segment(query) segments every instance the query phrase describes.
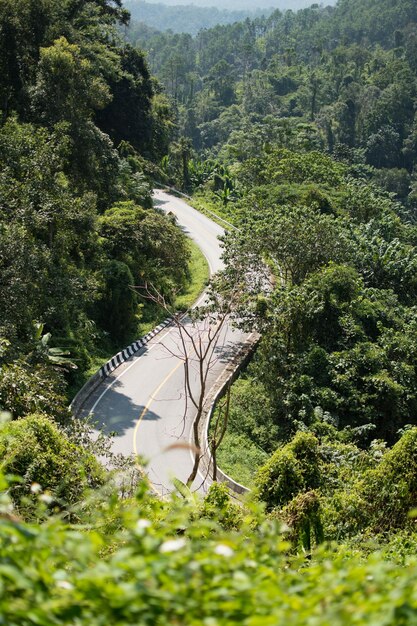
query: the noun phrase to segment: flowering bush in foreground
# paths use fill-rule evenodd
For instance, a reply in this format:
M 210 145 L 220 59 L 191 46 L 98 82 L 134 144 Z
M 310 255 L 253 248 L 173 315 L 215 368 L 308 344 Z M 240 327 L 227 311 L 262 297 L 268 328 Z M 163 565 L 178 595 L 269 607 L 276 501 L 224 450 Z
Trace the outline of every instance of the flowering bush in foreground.
M 228 625 L 265 626 L 282 624 L 331 626 L 361 624 L 380 626 L 414 624 L 417 620 L 417 560 L 411 561 L 401 567 L 387 561 L 378 553 L 366 558 L 342 550 L 320 549 L 309 559 L 293 555 L 284 533 L 276 522 L 267 520 L 259 509 L 243 513 L 240 531 L 226 532 L 215 519 L 204 517 L 204 508 L 175 499 L 168 503 L 157 502 L 142 484 L 135 501 L 120 504 L 114 494 L 92 507 L 84 526 L 71 527 L 58 518 L 46 518 L 42 524 L 27 524 L 15 517 L 8 498 L 6 480 L 1 478 L 2 491 L 0 529 L 0 623 L 10 626 L 55 625 L 121 626 L 129 623 L 136 626 L 189 625 L 219 626 Z

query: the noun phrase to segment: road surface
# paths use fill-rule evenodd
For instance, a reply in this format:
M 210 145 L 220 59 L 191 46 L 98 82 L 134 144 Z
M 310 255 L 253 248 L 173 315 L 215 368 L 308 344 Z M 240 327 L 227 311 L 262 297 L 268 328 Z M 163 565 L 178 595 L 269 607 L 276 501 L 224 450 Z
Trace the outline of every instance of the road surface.
M 192 452 L 185 444 L 192 444 L 192 425 L 197 412 L 185 392 L 185 378 L 183 354 L 178 328 L 170 327 L 163 331 L 129 360 L 112 373 L 90 398 L 83 412 L 92 413 L 96 422 L 107 432 L 115 432 L 113 447 L 113 452 L 125 455 L 137 454 L 148 461 L 145 470 L 153 486 L 162 496 L 173 490 L 172 478 L 176 477 L 185 482 L 190 474 L 193 464 Z M 224 232 L 222 228 L 181 200 L 157 189 L 154 193 L 155 205 L 166 212 L 172 212 L 187 235 L 195 241 L 207 258 L 211 274 L 222 268 L 220 244 L 218 238 Z M 225 325 L 208 378 L 208 389 L 222 373 L 230 360 L 242 345 L 246 335 Z M 207 485 L 206 476 L 199 473 L 192 488 L 205 490 Z M 192 389 L 197 395 L 199 388 L 197 373 L 193 367 L 191 378 Z M 205 332 L 207 325 L 203 320 L 192 332 L 201 334 Z M 175 448 L 166 450 L 175 443 Z

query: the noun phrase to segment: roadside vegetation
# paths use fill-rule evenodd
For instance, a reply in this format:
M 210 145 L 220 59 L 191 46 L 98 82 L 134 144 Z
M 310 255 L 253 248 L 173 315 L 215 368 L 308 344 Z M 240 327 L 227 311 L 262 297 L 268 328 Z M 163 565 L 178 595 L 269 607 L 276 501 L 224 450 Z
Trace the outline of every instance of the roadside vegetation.
M 138 321 L 130 333 L 126 335 L 123 341 L 114 341 L 110 335 L 102 336 L 102 341 L 94 348 L 94 352 L 90 352 L 90 367 L 68 388 L 68 395 L 72 398 L 80 387 L 92 376 L 97 372 L 100 367 L 122 348 L 142 337 L 159 325 L 166 317 L 166 312 L 157 306 L 153 306 L 148 302 L 144 301 L 138 303 L 136 316 Z M 187 310 L 194 304 L 209 282 L 209 269 L 207 261 L 199 248 L 191 239 L 187 239 L 186 246 L 189 251 L 187 267 L 187 277 L 179 292 L 173 296 L 173 310 L 178 311 Z
M 337 6 L 282 13 L 204 31 L 195 36 L 135 31 L 135 41 L 124 40 L 128 16 L 120 0 L 2 0 L 0 10 L 0 622 L 12 626 L 196 625 L 229 626 L 384 624 L 416 624 L 417 396 L 417 121 L 417 12 L 412 0 L 339 0 Z M 237 506 L 222 485 L 214 484 L 204 499 L 183 485 L 165 502 L 153 495 L 131 459 L 115 457 L 105 436 L 92 441 L 88 424 L 78 422 L 68 410 L 68 397 L 111 352 L 159 321 L 150 303 L 140 298 L 134 286 L 152 284 L 171 307 L 188 308 L 207 281 L 208 265 L 171 218 L 152 207 L 152 180 L 173 185 L 193 196 L 197 207 L 213 210 L 236 226 L 223 237 L 225 269 L 216 281 L 220 298 L 233 293 L 233 320 L 242 329 L 263 335 L 256 356 L 232 388 L 227 434 L 219 453 L 220 465 L 237 480 L 252 487 L 251 497 Z
M 197 245 L 192 240 L 188 240 L 187 244 L 188 244 L 190 250 L 189 271 L 190 280 L 187 286 L 183 289 L 183 293 L 178 294 L 175 299 L 175 308 L 178 310 L 188 310 L 197 300 L 208 283 L 210 275 L 208 262 Z

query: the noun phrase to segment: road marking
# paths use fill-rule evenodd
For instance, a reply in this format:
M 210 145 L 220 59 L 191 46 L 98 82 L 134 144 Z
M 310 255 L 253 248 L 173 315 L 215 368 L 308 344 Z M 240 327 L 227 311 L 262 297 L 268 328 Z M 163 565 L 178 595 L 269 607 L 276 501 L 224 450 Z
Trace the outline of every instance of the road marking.
M 95 409 L 102 399 L 118 380 L 124 376 L 137 362 L 135 357 L 132 363 L 119 374 L 105 389 L 101 394 L 94 404 L 89 413 L 89 415 L 93 414 Z M 162 337 L 158 338 L 158 341 L 152 344 L 148 344 L 147 351 L 148 353 L 154 348 L 160 344 L 162 340 L 166 337 L 177 327 L 171 326 L 170 330 L 165 333 Z M 141 356 L 139 350 L 135 355 L 137 358 Z
M 144 417 L 149 410 L 158 393 L 179 368 L 183 363 L 181 360 L 171 371 L 160 384 L 152 394 L 149 399 L 140 416 L 135 427 L 133 438 L 133 449 L 135 456 L 138 456 L 137 444 L 138 432 L 141 423 Z M 157 489 L 148 476 L 149 483 L 156 493 L 162 497 L 162 493 Z M 189 441 L 191 446 L 191 437 L 193 432 L 193 428 L 191 426 L 190 436 Z M 198 473 L 203 480 L 203 482 L 206 480 L 201 473 L 199 468 Z M 192 456 L 192 460 L 194 463 L 194 457 Z M 142 470 L 141 465 L 138 469 Z
M 180 360 L 179 362 L 171 371 L 160 384 L 152 394 L 149 399 L 140 416 L 135 427 L 133 438 L 133 450 L 135 455 L 138 456 L 137 445 L 137 436 L 140 425 L 144 417 L 149 410 L 150 406 L 151 406 L 160 390 L 161 390 L 183 363 L 184 362 Z
M 135 427 L 133 438 L 133 449 L 136 456 L 137 454 L 137 439 L 139 427 L 156 396 L 181 365 L 184 361 L 180 361 L 177 365 L 167 376 L 161 383 L 149 398 L 148 402 L 141 414 Z M 89 413 L 91 415 L 107 393 L 117 381 L 121 379 L 133 366 L 137 364 L 137 359 L 142 356 L 139 349 L 134 358 L 132 355 L 132 363 L 121 372 L 112 381 L 103 391 L 93 405 Z M 158 345 L 161 345 L 162 341 L 172 332 L 176 329 L 176 326 L 171 326 L 167 332 L 154 343 L 147 346 L 147 352 L 149 352 Z M 214 275 L 214 268 L 212 263 L 203 249 L 199 245 L 191 235 L 190 237 L 199 247 L 206 259 L 209 267 L 210 276 Z M 197 210 L 183 202 L 182 203 L 200 218 L 204 217 L 207 222 L 213 223 L 207 216 L 203 216 Z M 203 292 L 193 307 L 198 307 L 207 297 L 206 291 Z M 190 444 L 193 434 L 193 429 L 194 419 L 190 428 L 189 438 Z M 203 476 L 199 467 L 198 474 L 203 481 L 207 480 Z M 150 482 L 151 485 L 156 492 L 159 493 L 155 486 Z M 191 461 L 195 460 L 190 449 Z M 172 202 L 172 200 L 168 195 L 168 201 Z M 217 241 L 219 235 L 215 235 Z M 219 227 L 223 233 L 224 229 Z
M 181 360 L 171 371 L 160 384 L 155 390 L 149 398 L 147 403 L 137 421 L 134 432 L 133 437 L 133 449 L 135 456 L 138 456 L 137 441 L 139 428 L 146 414 L 149 410 L 152 404 L 155 400 L 157 395 L 183 363 Z M 189 439 L 191 459 L 194 464 L 194 457 L 191 451 L 194 421 L 191 425 Z M 200 469 L 198 469 L 198 474 L 203 480 L 204 483 L 206 479 L 202 474 Z M 155 486 L 151 483 L 152 487 L 159 493 Z

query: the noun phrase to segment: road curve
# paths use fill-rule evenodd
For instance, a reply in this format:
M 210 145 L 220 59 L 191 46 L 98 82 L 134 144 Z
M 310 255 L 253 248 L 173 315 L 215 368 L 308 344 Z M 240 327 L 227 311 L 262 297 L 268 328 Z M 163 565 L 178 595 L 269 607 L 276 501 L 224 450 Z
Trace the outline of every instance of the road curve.
M 183 481 L 187 480 L 192 468 L 193 461 L 191 451 L 184 445 L 167 450 L 172 444 L 192 443 L 192 426 L 196 413 L 185 392 L 185 377 L 179 333 L 176 327 L 168 327 L 106 379 L 89 399 L 83 410 L 84 414 L 93 414 L 94 419 L 103 430 L 114 433 L 113 452 L 125 455 L 138 454 L 147 461 L 146 471 L 153 486 L 162 496 L 172 491 L 172 478 L 176 477 Z M 212 273 L 222 268 L 221 250 L 218 238 L 223 232 L 222 228 L 181 200 L 157 189 L 154 193 L 155 206 L 166 212 L 174 213 L 179 224 L 188 236 L 194 240 L 207 258 Z M 245 337 L 241 332 L 226 326 L 223 331 L 208 378 L 208 389 L 222 373 L 233 356 L 241 347 Z M 204 490 L 207 484 L 206 478 L 200 472 L 192 488 Z M 192 371 L 191 384 L 194 391 L 198 392 L 199 386 L 197 371 Z M 205 324 L 203 320 L 193 332 L 204 333 Z

